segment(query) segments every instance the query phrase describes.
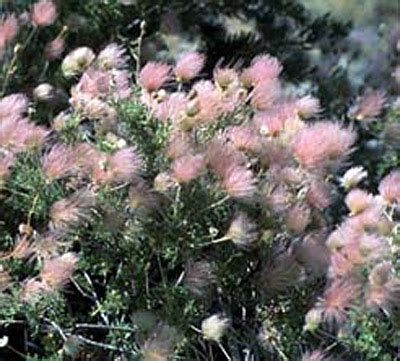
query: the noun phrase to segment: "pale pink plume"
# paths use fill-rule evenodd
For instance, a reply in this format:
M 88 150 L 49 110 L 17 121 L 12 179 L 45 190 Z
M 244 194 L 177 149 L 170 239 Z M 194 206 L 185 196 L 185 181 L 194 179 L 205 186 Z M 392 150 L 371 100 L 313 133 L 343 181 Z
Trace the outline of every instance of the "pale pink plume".
M 22 286 L 21 295 L 21 299 L 25 302 L 32 302 L 36 300 L 42 296 L 44 296 L 50 292 L 51 292 L 47 284 L 34 278 L 30 278 L 23 282 Z
M 225 173 L 223 179 L 222 177 L 221 183 L 224 189 L 231 197 L 241 199 L 248 199 L 252 198 L 255 194 L 257 189 L 256 184 L 256 179 L 252 171 L 248 169 L 244 166 L 231 166 Z
M 356 103 L 349 111 L 349 115 L 357 120 L 362 121 L 368 121 L 375 120 L 380 115 L 382 111 L 386 101 L 386 97 L 383 91 L 369 91 L 364 94 L 358 99 Z
M 53 1 L 49 0 L 41 0 L 33 5 L 31 13 L 31 19 L 32 23 L 36 26 L 42 27 L 52 25 L 56 21 L 57 17 L 57 10 L 56 6 Z
M 155 117 L 160 120 L 165 122 L 170 120 L 174 123 L 178 123 L 180 119 L 182 119 L 185 115 L 189 102 L 185 94 L 181 92 L 171 93 L 163 102 L 157 104 L 154 110 Z
M 349 279 L 348 281 L 338 280 L 334 280 L 325 291 L 322 299 L 317 306 L 323 310 L 323 320 L 331 326 L 341 325 L 347 318 L 349 309 L 353 306 L 355 301 L 360 297 L 360 285 Z
M 253 118 L 253 122 L 261 134 L 265 136 L 278 136 L 283 130 L 284 132 L 285 125 L 288 120 L 296 115 L 296 109 L 293 103 L 288 102 L 284 102 L 268 110 L 264 111 L 256 112 Z
M 163 86 L 170 78 L 171 67 L 166 64 L 154 62 L 149 62 L 141 69 L 138 80 L 140 85 L 146 90 L 150 92 L 157 90 Z
M 199 53 L 195 52 L 190 52 L 183 55 L 178 61 L 174 69 L 175 75 L 178 81 L 189 81 L 197 77 L 204 66 L 205 60 L 205 56 Z
M 104 48 L 99 54 L 96 61 L 100 68 L 105 70 L 116 69 L 123 69 L 127 67 L 128 58 L 126 54 L 126 50 L 122 46 L 115 43 L 111 43 Z
M 390 204 L 400 203 L 400 170 L 395 170 L 390 173 L 380 182 L 379 186 L 379 190 L 380 194 L 385 201 Z
M 62 199 L 56 202 L 51 206 L 50 213 L 50 218 L 51 220 L 50 225 L 53 230 L 68 230 L 71 228 L 78 227 L 88 222 L 91 218 L 93 209 L 96 203 L 95 196 L 90 190 L 81 190 L 76 192 L 67 198 Z
M 328 166 L 333 162 L 341 162 L 348 156 L 351 151 L 356 139 L 356 133 L 351 128 L 343 128 L 339 123 L 331 122 L 317 122 L 306 127 L 295 136 L 292 142 L 292 147 L 293 153 L 300 165 L 306 168 L 316 168 Z
M 80 80 L 78 84 L 74 87 L 72 92 L 72 96 L 82 98 L 86 100 L 89 100 L 93 98 L 105 98 L 109 94 L 111 81 L 110 76 L 107 72 L 100 70 L 91 67 L 85 71 Z
M 243 166 L 247 163 L 247 158 L 243 154 L 238 151 L 229 143 L 220 138 L 215 138 L 210 141 L 207 147 L 206 153 L 206 157 L 208 165 L 213 172 L 220 178 L 224 178 L 228 171 L 233 168 L 237 166 Z
M 245 213 L 241 212 L 235 215 L 224 238 L 230 239 L 234 244 L 240 248 L 248 248 L 254 245 L 257 240 L 259 235 L 258 231 L 258 227 L 256 223 L 249 218 Z
M 27 112 L 29 103 L 28 98 L 24 94 L 20 93 L 15 93 L 17 94 L 13 94 L 3 97 L 0 101 L 0 122 L 6 118 L 13 116 L 20 116 Z
M 332 200 L 332 191 L 331 186 L 327 183 L 321 180 L 315 180 L 311 182 L 311 183 L 308 191 L 306 195 L 306 199 L 308 203 L 318 209 L 322 210 L 326 208 L 331 204 Z
M 301 98 L 296 101 L 295 103 L 299 116 L 303 118 L 309 118 L 317 115 L 321 112 L 321 108 L 319 99 L 316 98 L 308 95 Z
M 64 51 L 66 46 L 65 41 L 62 36 L 58 36 L 48 43 L 46 44 L 45 51 L 45 55 L 48 60 L 53 61 L 51 60 L 59 59 L 62 55 Z
M 256 85 L 250 95 L 250 100 L 251 106 L 257 110 L 266 110 L 271 108 L 275 103 L 279 97 L 281 92 L 281 87 L 279 81 L 275 79 L 271 80 L 262 82 Z
M 358 214 L 362 212 L 373 205 L 374 203 L 374 199 L 372 195 L 360 189 L 352 189 L 347 195 L 345 199 L 345 202 L 352 215 L 354 215 Z
M 304 232 L 311 221 L 311 210 L 307 204 L 297 203 L 289 209 L 285 217 L 285 223 L 288 229 L 295 234 L 300 234 Z
M 111 87 L 110 85 L 111 90 L 112 98 L 117 101 L 123 99 L 127 99 L 131 96 L 132 92 L 132 86 L 131 77 L 128 71 L 124 70 L 117 69 L 113 69 L 110 71 L 111 81 Z
M 249 125 L 241 125 L 237 126 L 233 126 L 226 129 L 225 135 L 237 150 L 246 152 L 257 153 L 261 151 L 263 144 L 261 137 L 253 127 Z
M 139 171 L 142 166 L 142 161 L 135 148 L 129 147 L 118 151 L 111 155 L 104 155 L 94 166 L 92 177 L 94 182 L 98 184 L 121 184 L 130 182 Z
M 174 159 L 190 154 L 192 150 L 191 142 L 190 138 L 186 132 L 175 131 L 171 133 L 170 137 L 166 151 L 166 155 L 170 158 Z
M 45 259 L 43 267 L 40 273 L 41 280 L 49 289 L 54 291 L 61 288 L 66 285 L 77 268 L 77 264 L 79 259 L 75 253 L 69 252 L 57 257 Z
M 394 277 L 394 267 L 388 262 L 382 262 L 375 265 L 369 276 L 369 280 L 368 289 L 365 295 L 365 299 L 367 307 L 375 311 L 381 310 L 390 315 L 398 305 L 400 300 L 400 280 Z
M 263 55 L 255 57 L 251 63 L 250 67 L 244 70 L 241 75 L 241 79 L 242 83 L 246 86 L 254 86 L 263 82 L 278 78 L 282 70 L 282 66 L 277 58 L 273 57 L 269 55 Z
M 43 156 L 41 162 L 42 166 L 42 170 L 47 180 L 51 181 L 68 176 L 75 174 L 77 170 L 76 160 L 73 149 L 72 147 L 61 144 L 55 144 L 48 153 Z
M 171 174 L 177 183 L 187 183 L 196 178 L 202 173 L 205 169 L 206 164 L 204 155 L 198 154 L 196 155 L 185 155 L 176 159 L 172 164 L 171 169 Z
M 17 35 L 18 33 L 19 28 L 18 21 L 15 15 L 11 14 L 5 17 L 0 17 L 0 48 L 1 48 L 5 47 L 8 43 L 12 42 Z
M 218 68 L 214 69 L 213 76 L 214 82 L 218 85 L 220 89 L 225 90 L 232 86 L 233 85 L 238 84 L 239 77 L 238 74 L 235 69 L 231 68 L 224 68 L 216 67 Z

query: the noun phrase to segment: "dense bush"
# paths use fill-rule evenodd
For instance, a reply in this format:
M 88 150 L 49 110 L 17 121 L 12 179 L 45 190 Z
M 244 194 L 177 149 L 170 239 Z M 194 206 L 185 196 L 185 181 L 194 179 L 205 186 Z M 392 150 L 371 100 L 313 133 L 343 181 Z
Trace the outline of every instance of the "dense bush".
M 176 62 L 140 62 L 145 40 L 138 21 L 131 29 L 125 21 L 136 21 L 131 14 L 145 14 L 154 2 L 139 2 L 124 8 L 126 1 L 60 2 L 58 9 L 49 1 L 40 1 L 18 18 L 10 13 L 0 21 L 0 49 L 2 56 L 2 96 L 0 104 L 0 350 L 2 359 L 181 360 L 396 360 L 399 356 L 399 307 L 400 295 L 399 260 L 400 166 L 400 105 L 395 95 L 399 81 L 397 65 L 400 37 L 393 31 L 388 53 L 394 81 L 386 90 L 356 87 L 336 101 L 327 95 L 342 78 L 334 73 L 317 84 L 288 82 L 306 76 L 301 60 L 293 69 L 289 60 L 297 47 L 283 41 L 260 42 L 254 47 L 249 37 L 242 45 L 253 47 L 249 54 L 242 54 L 238 43 L 233 42 L 238 57 L 246 58 L 267 49 L 280 58 L 263 53 L 242 65 L 226 62 L 215 64 L 212 37 L 205 41 L 208 56 L 193 51 L 181 55 Z M 252 3 L 221 2 L 203 12 L 192 7 L 193 17 L 200 25 L 204 15 L 218 21 L 218 14 L 238 14 L 272 26 L 283 16 L 306 28 L 311 26 L 302 8 L 292 2 L 272 2 L 264 14 Z M 66 19 L 77 11 L 95 23 L 72 34 Z M 16 2 L 5 7 L 22 12 L 27 2 Z M 173 1 L 170 8 L 186 16 L 184 5 Z M 155 23 L 167 5 L 156 7 Z

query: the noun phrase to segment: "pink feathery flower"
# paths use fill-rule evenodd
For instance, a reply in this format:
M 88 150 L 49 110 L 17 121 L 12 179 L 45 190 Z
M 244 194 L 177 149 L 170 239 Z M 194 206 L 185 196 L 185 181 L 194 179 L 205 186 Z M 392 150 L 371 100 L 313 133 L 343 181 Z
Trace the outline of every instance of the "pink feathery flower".
M 365 296 L 367 307 L 375 311 L 382 310 L 387 314 L 391 314 L 398 304 L 400 299 L 400 279 L 395 279 L 393 266 L 388 262 L 381 262 L 373 268 L 369 276 L 369 280 L 368 289 Z
M 323 310 L 323 320 L 332 326 L 343 324 L 347 317 L 347 312 L 360 295 L 360 289 L 359 285 L 350 280 L 345 281 L 341 280 L 334 280 L 332 284 L 325 290 L 322 300 L 316 305 Z
M 254 245 L 259 235 L 258 230 L 257 224 L 250 220 L 248 216 L 245 213 L 241 212 L 236 215 L 232 221 L 226 234 L 223 239 L 227 239 L 231 240 L 234 244 L 240 248 L 248 248 Z
M 248 125 L 240 125 L 238 126 L 234 126 L 227 128 L 225 135 L 229 141 L 230 141 L 237 150 L 242 151 L 256 153 L 260 152 L 262 147 L 262 140 L 260 136 L 252 126 Z
M 250 67 L 244 70 L 241 75 L 241 79 L 242 83 L 246 86 L 254 86 L 263 82 L 278 78 L 282 70 L 282 66 L 277 58 L 273 57 L 269 55 L 262 55 L 254 58 L 251 63 Z
M 50 132 L 49 130 L 43 127 L 34 125 L 35 124 L 27 124 L 29 125 L 25 128 L 26 134 L 22 137 L 23 139 L 23 143 L 25 147 L 25 150 L 38 149 L 40 149 L 43 145 L 46 139 Z
M 64 240 L 63 237 L 63 232 L 57 232 L 49 231 L 43 235 L 39 236 L 31 246 L 31 249 L 33 253 L 32 258 L 38 258 L 43 259 L 50 258 L 56 256 L 60 254 L 61 249 L 71 246 L 71 243 Z
M 127 99 L 131 96 L 132 92 L 131 76 L 130 76 L 129 72 L 125 70 L 114 69 L 110 71 L 111 79 L 112 84 L 111 89 L 112 95 L 115 100 Z
M 266 110 L 272 107 L 280 95 L 281 89 L 280 84 L 278 80 L 274 79 L 275 80 L 265 81 L 257 84 L 254 88 L 251 94 L 251 101 L 250 99 L 251 106 L 257 110 Z
M 66 46 L 64 38 L 60 36 L 59 36 L 54 39 L 45 45 L 45 55 L 48 60 L 52 61 L 60 58 L 64 51 Z
M 0 189 L 2 185 L 3 185 L 10 174 L 13 166 L 15 162 L 15 157 L 13 153 L 9 152 L 8 152 L 4 154 L 0 153 Z
M 335 279 L 340 277 L 344 277 L 352 274 L 357 266 L 356 262 L 348 257 L 345 252 L 338 251 L 333 253 L 330 257 L 329 273 L 328 275 L 331 279 Z
M 378 231 L 383 216 L 382 209 L 381 205 L 376 202 L 366 209 L 361 213 L 357 214 L 357 215 L 346 219 L 345 224 L 353 230 L 359 232 L 369 231 L 373 230 Z
M 17 117 L 8 117 L 0 122 L 0 148 L 11 150 L 15 150 L 16 146 L 16 135 L 17 131 L 20 126 L 20 123 L 26 123 L 26 121 L 21 119 Z
M 178 81 L 189 81 L 197 77 L 204 66 L 205 60 L 205 56 L 199 53 L 195 52 L 190 52 L 183 55 L 178 61 L 174 69 L 175 75 Z
M 40 148 L 43 144 L 49 132 L 46 128 L 29 123 L 26 119 L 14 118 L 8 118 L 0 123 L 0 144 L 6 148 L 11 149 L 16 152 L 20 152 Z
M 285 219 L 285 223 L 288 229 L 295 234 L 299 234 L 303 233 L 311 221 L 311 209 L 305 204 L 298 203 L 289 209 L 286 215 Z
M 261 164 L 265 167 L 274 167 L 281 168 L 287 166 L 293 162 L 292 156 L 287 147 L 283 147 L 280 140 L 271 139 L 263 142 L 263 148 L 260 157 Z
M 309 118 L 314 116 L 321 112 L 320 101 L 316 98 L 308 95 L 301 98 L 296 101 L 295 103 L 299 116 L 303 118 Z
M 77 264 L 79 260 L 78 256 L 75 253 L 69 252 L 60 256 L 51 258 L 49 259 L 45 259 L 43 267 L 40 273 L 40 277 L 42 281 L 50 290 L 54 291 L 59 289 L 66 285 L 77 268 Z
M 130 147 L 118 151 L 111 155 L 105 156 L 95 164 L 92 176 L 94 182 L 98 184 L 121 184 L 132 181 L 134 175 L 138 173 L 142 165 L 141 159 L 134 148 Z
M 170 78 L 171 67 L 166 64 L 155 62 L 149 62 L 141 69 L 138 80 L 140 85 L 146 90 L 150 92 L 157 90 L 165 84 Z
M 386 101 L 385 93 L 381 91 L 371 91 L 364 94 L 359 98 L 357 102 L 349 111 L 349 115 L 357 120 L 362 121 L 372 121 L 376 119 L 381 113 Z
M 374 204 L 374 199 L 372 195 L 360 189 L 352 189 L 347 195 L 345 199 L 345 202 L 352 215 L 355 215 L 360 213 Z
M 73 88 L 72 95 L 74 97 L 79 97 L 85 99 L 100 98 L 104 98 L 109 94 L 110 88 L 110 76 L 107 72 L 100 70 L 91 67 L 85 71 L 80 80 L 78 84 Z
M 390 254 L 390 247 L 388 242 L 386 238 L 372 233 L 371 234 L 365 233 L 360 237 L 359 242 L 359 248 L 361 253 L 364 258 L 365 263 L 373 261 L 375 262 L 386 257 Z
M 254 124 L 262 135 L 267 136 L 278 136 L 284 129 L 285 125 L 288 120 L 296 115 L 296 109 L 293 103 L 286 102 L 278 105 L 268 110 L 258 112 L 254 115 L 253 120 Z
M 351 226 L 348 221 L 346 221 L 340 225 L 337 229 L 330 234 L 326 242 L 329 249 L 333 252 L 340 249 L 347 244 L 355 241 L 363 234 L 363 230 L 356 229 Z
M 311 183 L 308 191 L 306 195 L 306 199 L 308 203 L 312 206 L 316 207 L 318 209 L 322 210 L 326 208 L 331 204 L 332 200 L 332 194 L 331 187 L 326 182 L 322 181 L 315 180 L 311 182 Z
M 351 128 L 343 128 L 340 124 L 333 122 L 318 122 L 308 126 L 295 135 L 292 142 L 292 147 L 293 153 L 301 166 L 308 168 L 318 168 L 330 165 L 332 161 L 339 162 L 344 160 L 351 151 L 356 139 L 356 134 Z
M 87 143 L 77 143 L 72 149 L 72 156 L 71 156 L 74 161 L 74 165 L 80 174 L 87 175 L 91 174 L 96 163 L 101 160 L 101 156 L 100 152 L 96 148 L 91 145 Z
M 195 91 L 196 96 L 192 102 L 188 104 L 188 107 L 186 113 L 189 117 L 194 117 L 194 123 L 201 123 L 199 124 L 208 123 L 217 120 L 221 116 L 223 112 L 223 105 L 222 98 L 220 93 L 213 84 L 209 81 L 199 81 L 191 88 Z
M 187 183 L 196 178 L 204 171 L 206 163 L 205 164 L 205 159 L 204 155 L 199 154 L 195 155 L 185 155 L 178 158 L 173 161 L 171 168 L 171 174 L 177 183 Z
M 101 69 L 107 70 L 114 69 L 123 69 L 127 67 L 128 58 L 126 54 L 126 50 L 122 46 L 115 43 L 111 43 L 104 48 L 99 54 L 97 58 L 97 63 Z
M 214 82 L 218 85 L 220 89 L 224 90 L 234 85 L 238 84 L 239 77 L 238 74 L 235 69 L 231 68 L 222 68 L 218 67 L 214 69 L 213 76 Z
M 24 94 L 20 93 L 15 93 L 17 94 L 12 94 L 2 98 L 0 101 L 0 122 L 6 118 L 13 116 L 21 116 L 22 114 L 27 112 L 29 103 L 28 98 Z
M 57 18 L 57 10 L 56 6 L 53 1 L 49 0 L 41 0 L 33 5 L 31 13 L 31 19 L 32 23 L 36 26 L 48 26 L 54 23 Z
M 51 291 L 45 283 L 34 278 L 30 278 L 25 281 L 22 285 L 21 299 L 25 302 L 30 302 L 34 301 L 40 297 L 45 295 Z
M 276 187 L 272 187 L 272 190 L 267 188 L 267 193 L 265 199 L 267 205 L 274 211 L 278 213 L 284 212 L 288 207 L 292 201 L 294 195 L 285 187 L 281 185 Z
M 50 225 L 53 230 L 67 230 L 72 227 L 78 227 L 83 224 L 87 223 L 90 219 L 92 214 L 92 210 L 95 205 L 95 196 L 90 190 L 81 190 L 76 192 L 67 198 L 62 199 L 56 202 L 51 206 L 50 213 L 50 218 L 51 220 Z
M 77 172 L 76 160 L 73 148 L 62 144 L 55 144 L 48 153 L 43 156 L 41 162 L 42 166 L 42 170 L 47 180 L 51 181 L 65 177 L 73 174 Z
M 237 166 L 243 166 L 247 163 L 247 158 L 243 154 L 238 151 L 229 143 L 225 142 L 220 138 L 215 138 L 209 142 L 207 149 L 206 157 L 208 165 L 215 174 L 219 177 L 224 178 L 229 171 Z
M 247 199 L 252 198 L 255 194 L 257 189 L 256 184 L 256 179 L 253 174 L 252 171 L 243 166 L 232 166 L 225 172 L 224 176 L 221 181 L 222 185 L 224 189 L 231 197 L 241 199 Z
M 11 14 L 6 17 L 4 17 L 0 18 L 0 47 L 4 46 L 13 41 L 17 34 L 19 29 L 17 17 L 13 14 Z
M 190 143 L 190 139 L 187 133 L 182 132 L 178 131 L 175 131 L 171 133 L 168 145 L 166 151 L 166 155 L 170 158 L 174 159 L 187 155 L 191 153 L 192 147 Z
M 400 170 L 394 170 L 381 181 L 379 185 L 379 192 L 383 199 L 389 204 L 400 203 Z
M 165 100 L 160 103 L 159 102 L 154 110 L 155 117 L 160 120 L 166 122 L 169 120 L 176 124 L 179 120 L 183 118 L 185 114 L 188 107 L 188 100 L 185 94 L 181 92 L 176 92 L 168 96 Z

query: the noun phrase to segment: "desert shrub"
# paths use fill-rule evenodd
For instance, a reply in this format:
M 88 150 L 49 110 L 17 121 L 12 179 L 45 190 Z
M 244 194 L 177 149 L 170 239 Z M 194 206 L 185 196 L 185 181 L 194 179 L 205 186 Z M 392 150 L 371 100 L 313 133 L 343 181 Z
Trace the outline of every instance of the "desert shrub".
M 63 16 L 64 6 L 79 6 L 73 2 L 59 5 L 60 18 L 56 19 L 52 2 L 42 2 L 47 12 L 31 10 L 30 22 L 17 35 L 15 18 L 11 15 L 2 20 L 0 31 L 3 54 L 3 95 L 0 101 L 0 313 L 3 336 L 0 340 L 1 357 L 40 359 L 205 360 L 242 359 L 325 360 L 338 358 L 348 360 L 395 360 L 398 355 L 398 310 L 400 283 L 398 274 L 400 181 L 399 160 L 399 107 L 391 93 L 367 89 L 346 103 L 346 96 L 339 104 L 323 106 L 314 92 L 288 82 L 281 74 L 285 68 L 277 57 L 263 53 L 244 66 L 218 63 L 209 75 L 202 72 L 212 57 L 195 52 L 186 53 L 174 63 L 152 61 L 136 65 L 125 47 L 114 42 L 98 50 L 87 47 L 87 42 L 65 54 L 62 46 L 47 47 L 52 59 L 32 64 L 42 71 L 53 66 L 51 78 L 30 78 L 25 74 L 29 44 L 13 47 L 15 36 L 38 37 Z M 102 2 L 96 10 L 90 1 L 85 5 L 103 17 L 123 7 L 115 2 Z M 387 160 L 379 165 L 367 154 L 372 141 L 381 145 Z M 138 58 L 142 49 L 140 36 L 131 53 Z M 296 11 L 288 5 L 282 11 Z

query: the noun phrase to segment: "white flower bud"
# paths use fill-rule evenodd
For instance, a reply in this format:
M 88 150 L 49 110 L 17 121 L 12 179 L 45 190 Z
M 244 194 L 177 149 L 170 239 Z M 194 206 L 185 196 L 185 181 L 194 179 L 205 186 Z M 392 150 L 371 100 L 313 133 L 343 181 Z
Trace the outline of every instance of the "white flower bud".
M 353 167 L 348 170 L 347 171 L 343 176 L 340 181 L 341 181 L 341 185 L 346 189 L 349 189 L 357 185 L 364 179 L 368 176 L 367 170 L 366 172 L 363 168 L 364 167 L 358 166 L 360 167 Z
M 64 59 L 62 63 L 62 68 L 63 74 L 67 77 L 71 76 L 76 75 L 83 72 L 93 62 L 95 58 L 95 54 L 90 48 L 86 47 L 81 47 L 74 50 L 67 55 Z
M 221 315 L 216 314 L 207 318 L 202 322 L 201 327 L 202 332 L 205 339 L 210 340 L 216 341 L 218 342 L 222 337 L 227 329 L 229 325 L 229 320 Z

